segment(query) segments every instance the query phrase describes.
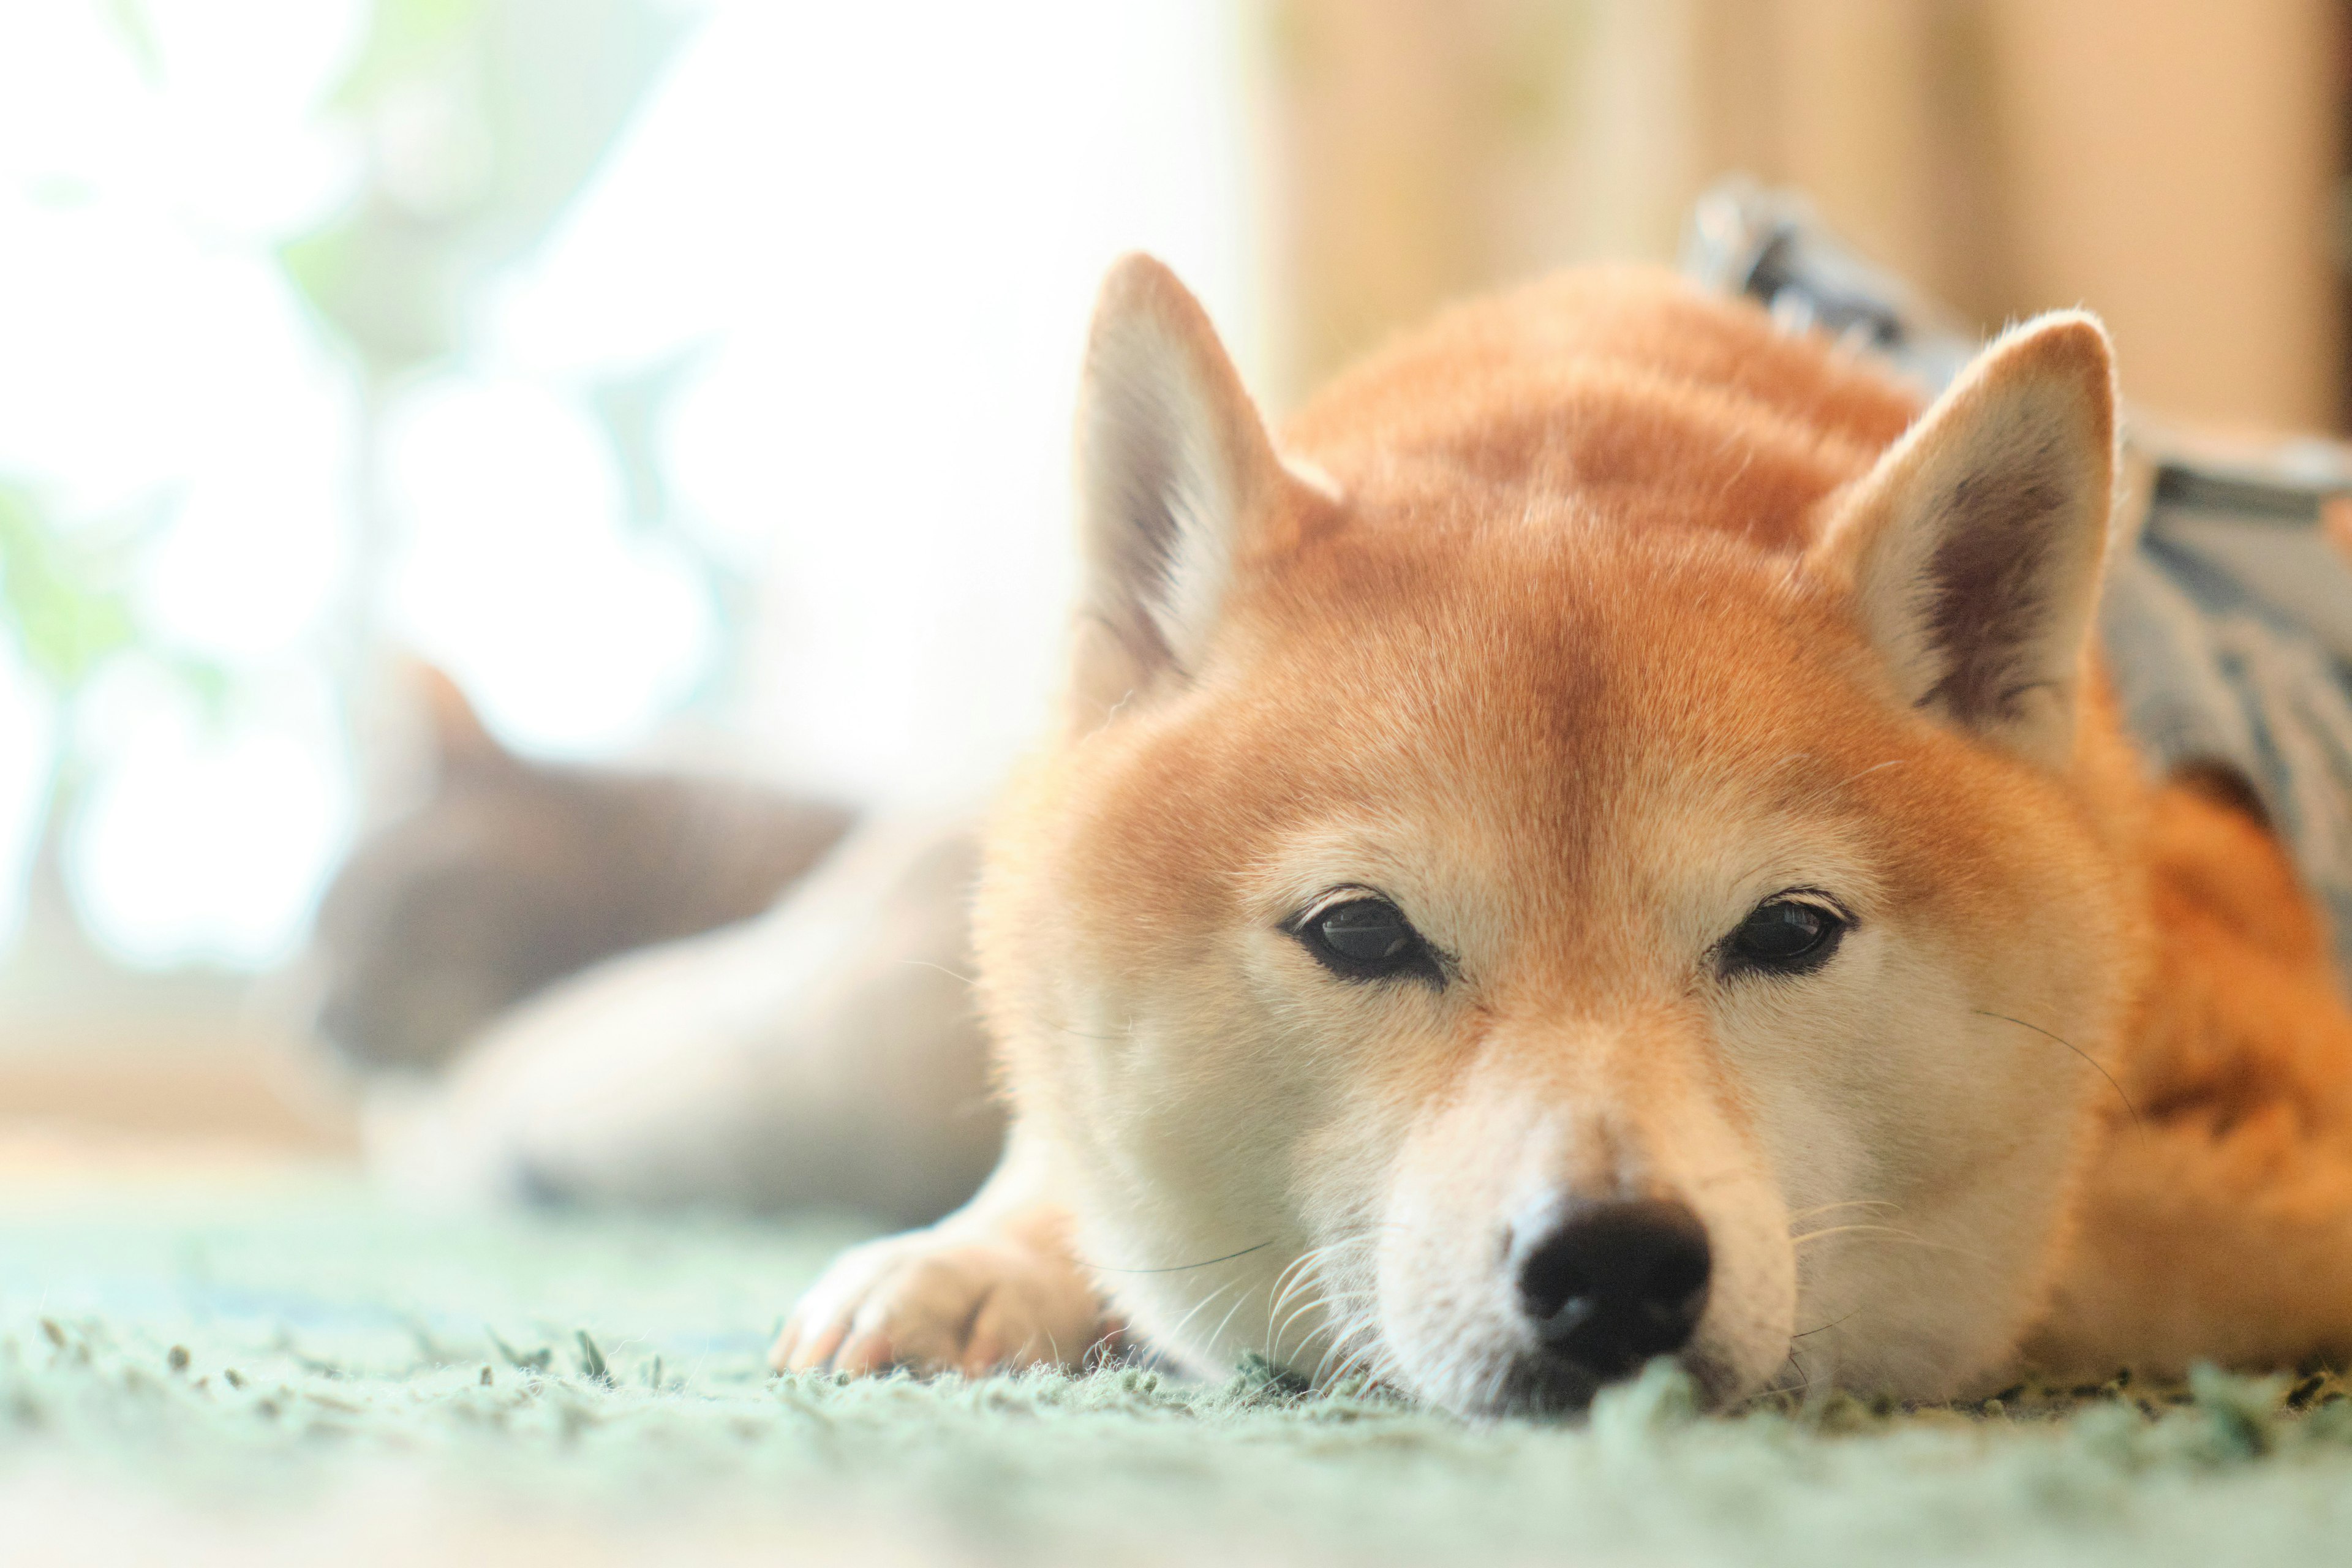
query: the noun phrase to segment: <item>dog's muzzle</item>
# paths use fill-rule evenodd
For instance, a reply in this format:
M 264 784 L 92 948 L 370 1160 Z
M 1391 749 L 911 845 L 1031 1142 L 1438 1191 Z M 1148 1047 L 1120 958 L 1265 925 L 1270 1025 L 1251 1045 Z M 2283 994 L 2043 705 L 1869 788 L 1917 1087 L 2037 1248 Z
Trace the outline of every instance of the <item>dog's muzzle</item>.
M 1712 1254 L 1704 1225 L 1689 1207 L 1676 1201 L 1653 1200 L 1547 1204 L 1515 1226 L 1507 1265 L 1516 1271 L 1518 1300 L 1536 1344 L 1514 1402 L 1547 1408 L 1580 1407 L 1602 1384 L 1631 1375 L 1654 1357 L 1679 1352 L 1691 1340 L 1707 1304 Z

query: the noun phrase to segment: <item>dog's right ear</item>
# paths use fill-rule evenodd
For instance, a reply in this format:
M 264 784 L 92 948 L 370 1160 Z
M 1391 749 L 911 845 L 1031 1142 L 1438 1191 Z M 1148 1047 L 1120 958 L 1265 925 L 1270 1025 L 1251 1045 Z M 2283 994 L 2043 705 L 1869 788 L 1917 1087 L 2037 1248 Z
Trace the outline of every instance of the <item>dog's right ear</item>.
M 2048 769 L 2063 769 L 2071 756 L 2102 572 L 2115 480 L 2117 417 L 2111 349 L 2100 324 L 2080 312 L 2053 312 L 2012 330 L 1986 349 L 1848 497 L 1811 552 L 1811 565 L 1844 588 L 1902 702 L 1929 718 Z
M 1098 296 L 1087 351 L 1076 430 L 1076 493 L 1083 577 L 1073 673 L 1073 721 L 1089 727 L 1129 698 L 1186 678 L 1196 667 L 1224 604 L 1236 554 L 1251 527 L 1276 504 L 1286 478 L 1261 419 L 1201 306 L 1162 263 L 1137 253 L 1114 265 Z

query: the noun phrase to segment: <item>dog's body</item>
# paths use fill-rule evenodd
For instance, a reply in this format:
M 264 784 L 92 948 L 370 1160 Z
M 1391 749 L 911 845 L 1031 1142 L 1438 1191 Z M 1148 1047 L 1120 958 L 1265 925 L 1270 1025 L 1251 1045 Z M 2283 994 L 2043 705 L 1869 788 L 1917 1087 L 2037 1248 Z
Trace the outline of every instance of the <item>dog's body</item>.
M 976 917 L 982 991 L 1014 1120 L 1003 1165 L 970 1206 L 934 1227 L 850 1253 L 801 1304 L 775 1350 L 779 1365 L 985 1367 L 1079 1357 L 1116 1321 L 1184 1364 L 1215 1368 L 1248 1349 L 1323 1378 L 1357 1368 L 1464 1413 L 1573 1405 L 1654 1352 L 1675 1353 L 1716 1399 L 1810 1380 L 1928 1398 L 1969 1389 L 2028 1359 L 2055 1370 L 2282 1361 L 2352 1347 L 2352 1030 L 2319 919 L 2278 843 L 2224 788 L 2150 777 L 2118 725 L 2089 643 L 2116 479 L 2114 395 L 2105 338 L 2085 317 L 2046 318 L 2002 339 L 1933 408 L 1831 347 L 1645 274 L 1578 275 L 1458 310 L 1340 382 L 1271 440 L 1191 299 L 1151 262 L 1115 272 L 1097 316 L 1079 430 L 1087 574 L 1066 728 L 1013 789 L 993 831 Z

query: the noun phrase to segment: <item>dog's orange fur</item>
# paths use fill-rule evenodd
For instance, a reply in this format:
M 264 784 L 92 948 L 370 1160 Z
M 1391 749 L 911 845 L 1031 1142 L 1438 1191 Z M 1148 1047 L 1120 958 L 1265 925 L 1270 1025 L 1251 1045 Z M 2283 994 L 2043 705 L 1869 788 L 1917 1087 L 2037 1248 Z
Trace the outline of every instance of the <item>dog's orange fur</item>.
M 1268 1241 L 1276 1260 L 1370 1235 L 1330 1335 L 1373 1334 L 1359 1360 L 1457 1408 L 1493 1405 L 1440 1351 L 1483 1328 L 1460 1296 L 1470 1237 L 1530 1178 L 1495 1150 L 1552 1148 L 1540 1179 L 1591 1193 L 1754 1186 L 1759 1225 L 1885 1195 L 1806 1183 L 1806 1097 L 1829 1097 L 1894 1156 L 1921 1213 L 1953 1205 L 1946 1241 L 1872 1252 L 1849 1236 L 1846 1275 L 1719 1245 L 1717 1294 L 1783 1302 L 1733 1333 L 1788 1345 L 1797 1310 L 1920 1317 L 1912 1342 L 1855 1352 L 1851 1378 L 1933 1393 L 2032 1359 L 2066 1370 L 2289 1360 L 2352 1342 L 2352 1028 L 2315 910 L 2271 836 L 2222 789 L 2146 779 L 2093 672 L 2051 764 L 1918 711 L 1859 622 L 1890 447 L 1922 414 L 1918 399 L 1848 355 L 1651 274 L 1580 273 L 1456 310 L 1339 381 L 1266 445 L 1198 311 L 1163 274 L 1131 268 L 1113 280 L 1104 320 L 1154 321 L 1207 384 L 1208 430 L 1236 472 L 1232 573 L 1197 647 L 1169 651 L 1106 608 L 1081 626 L 1068 728 L 1009 796 L 978 912 L 983 984 L 1017 1121 L 1009 1176 L 963 1220 L 849 1266 L 795 1316 L 780 1364 L 986 1363 L 1070 1354 L 1067 1273 L 1089 1271 L 1145 1333 L 1203 1360 L 1227 1349 L 1173 1263 Z M 1721 921 L 1695 877 L 1788 823 L 1790 864 L 1849 866 L 1866 931 L 1888 933 L 1882 1005 L 1943 983 L 1975 1004 L 1897 1069 L 1838 1046 L 1781 1061 L 1769 1042 L 1804 1025 L 1787 992 L 1735 994 L 1675 963 Z M 1475 983 L 1429 994 L 1330 984 L 1274 928 L 1318 886 L 1362 882 L 1421 900 Z M 2083 450 L 2113 449 L 2104 345 L 2085 324 L 2020 346 L 2011 371 L 2082 391 Z M 1970 1172 L 2010 1170 L 2000 1199 L 1968 1208 Z M 1281 1349 L 1281 1279 L 1267 1271 L 1267 1345 Z M 1712 1139 L 1741 1152 L 1698 1170 L 1687 1147 Z M 1746 1365 L 1712 1380 L 1731 1394 L 1765 1375 Z M 1872 1306 L 1888 1276 L 1914 1306 Z
M 2126 1363 L 2175 1370 L 2197 1359 L 2262 1367 L 2352 1352 L 2352 1030 L 2321 920 L 2274 837 L 2244 809 L 2214 792 L 2183 782 L 2158 791 L 2147 830 L 2136 848 L 2149 868 L 2153 960 L 2115 1072 L 2120 1090 L 2104 1108 L 2053 1306 L 2029 1354 L 2041 1363 L 2097 1371 Z
M 2122 1364 L 2177 1370 L 2200 1358 L 2255 1366 L 2352 1352 L 2352 1026 L 2324 921 L 2277 841 L 2240 792 L 2198 778 L 2150 784 L 2127 769 L 2100 769 L 2089 809 L 2130 827 L 2114 846 L 2128 885 L 2146 886 L 2147 954 L 2124 960 L 2143 980 L 2086 1137 L 2085 1169 L 2053 1283 L 2053 1304 L 2028 1347 L 2039 1365 L 2104 1373 Z M 1759 314 L 1638 273 L 1577 273 L 1462 310 L 1353 373 L 1289 422 L 1285 447 L 1353 481 L 1372 478 L 1390 454 L 1438 449 L 1473 473 L 1601 495 L 1616 485 L 1641 490 L 1645 526 L 1675 512 L 1684 527 L 1734 530 L 1769 549 L 1802 546 L 1826 498 L 1858 476 L 1921 410 L 1917 398 L 1854 361 L 1769 329 Z

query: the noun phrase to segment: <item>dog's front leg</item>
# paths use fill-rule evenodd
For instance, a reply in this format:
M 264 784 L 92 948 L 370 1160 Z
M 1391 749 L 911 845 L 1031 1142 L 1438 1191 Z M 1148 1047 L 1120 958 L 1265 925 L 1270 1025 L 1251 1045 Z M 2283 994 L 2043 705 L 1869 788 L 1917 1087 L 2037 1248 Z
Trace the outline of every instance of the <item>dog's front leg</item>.
M 1015 1123 L 997 1171 L 964 1207 L 930 1226 L 859 1245 L 844 1253 L 800 1300 L 769 1354 L 774 1369 L 793 1372 L 826 1368 L 863 1374 L 898 1366 L 924 1373 L 956 1371 L 969 1375 L 1039 1364 L 1077 1365 L 1106 1331 L 1102 1301 L 1072 1250 L 1070 1214 L 1054 1196 L 1050 1163 Z

